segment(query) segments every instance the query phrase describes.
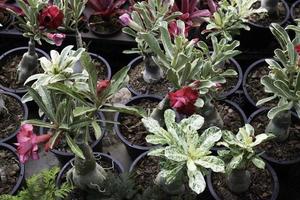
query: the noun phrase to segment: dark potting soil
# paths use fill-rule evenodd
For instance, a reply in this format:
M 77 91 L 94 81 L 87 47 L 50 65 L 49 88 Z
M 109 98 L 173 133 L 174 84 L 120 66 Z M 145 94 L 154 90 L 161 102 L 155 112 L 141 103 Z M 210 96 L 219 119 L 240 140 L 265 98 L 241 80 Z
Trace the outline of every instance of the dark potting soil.
M 238 111 L 228 104 L 227 104 L 224 102 L 220 101 L 216 101 L 215 104 L 218 112 L 223 120 L 224 124 L 224 129 L 229 130 L 235 133 L 237 133 L 240 127 L 241 127 L 244 125 L 244 121 Z
M 289 130 L 290 132 L 290 136 L 288 140 L 284 142 L 280 143 L 276 142 L 277 141 L 272 140 L 262 143 L 259 147 L 260 150 L 265 151 L 265 154 L 269 157 L 270 157 L 279 161 L 290 161 L 295 159 L 300 158 L 300 122 L 298 119 L 297 123 L 292 123 L 292 125 Z M 267 112 L 263 113 L 261 113 L 261 114 L 254 118 L 251 124 L 255 129 L 257 134 L 265 133 L 265 129 L 269 122 L 269 120 L 267 116 Z
M 246 83 L 246 88 L 248 92 L 250 97 L 252 98 L 255 103 L 264 98 L 266 98 L 272 96 L 264 91 L 264 85 L 262 85 L 260 81 L 263 76 L 268 75 L 270 70 L 267 65 L 263 65 L 261 66 L 256 68 L 251 71 L 248 75 Z M 262 105 L 264 107 L 270 108 L 276 106 L 278 101 L 279 100 L 274 99 L 274 100 L 268 102 Z
M 244 193 L 240 194 L 236 194 L 230 191 L 231 190 L 227 187 L 225 174 L 219 173 L 213 173 L 212 176 L 212 180 L 213 186 L 216 192 L 221 199 L 226 200 L 267 200 L 271 199 L 273 186 L 272 177 L 269 171 L 267 170 L 263 170 L 256 168 L 253 167 L 249 169 L 249 170 L 251 174 L 251 180 L 252 182 L 248 191 Z
M 239 77 L 237 76 L 229 76 L 231 77 L 226 77 L 226 83 L 221 85 L 223 86 L 222 87 L 220 91 L 221 95 L 226 93 L 233 89 L 234 89 L 234 88 L 237 84 L 239 80 Z M 236 69 L 233 63 L 229 61 L 225 63 L 224 67 L 220 68 L 223 70 L 220 72 L 223 72 L 229 69 L 232 69 L 236 71 Z
M 120 130 L 121 132 L 124 136 L 130 143 L 131 144 L 143 146 L 151 146 L 151 144 L 147 143 L 145 139 L 145 138 L 148 134 L 148 132 L 144 126 L 141 120 L 143 118 L 132 115 L 130 115 L 120 114 Z M 143 99 L 139 102 L 134 104 L 136 106 L 141 107 L 145 110 L 149 110 L 152 111 L 159 103 L 160 102 L 155 102 L 151 99 Z
M 278 16 L 276 17 L 277 18 L 271 17 L 266 13 L 254 14 L 249 17 L 249 20 L 254 23 L 257 24 L 259 24 L 265 27 L 267 27 L 272 23 L 279 23 L 281 22 L 285 19 L 287 11 L 285 5 L 284 7 L 284 3 L 280 2 L 278 4 Z M 260 8 L 261 4 L 260 0 L 259 2 L 256 2 L 253 6 L 255 9 Z
M 142 62 L 137 65 L 131 68 L 128 74 L 130 78 L 129 83 L 133 90 L 134 90 L 142 94 L 149 94 L 153 95 L 164 96 L 169 92 L 172 87 L 172 84 L 165 79 L 162 80 L 156 83 L 154 83 L 150 84 L 144 81 L 142 73 L 144 69 L 144 62 Z
M 21 103 L 14 98 L 10 96 L 2 94 L 0 94 L 4 100 L 5 104 L 6 109 L 7 107 L 7 112 L 4 111 L 1 115 L 0 113 L 0 139 L 3 139 L 9 136 L 15 132 L 20 126 L 24 116 L 24 112 Z
M 294 8 L 294 13 L 293 13 L 295 17 L 295 19 L 296 19 L 300 18 L 300 3 L 298 3 Z
M 122 26 L 119 22 L 118 18 L 113 18 L 107 21 L 103 20 L 104 19 L 100 16 L 96 15 L 92 15 L 90 18 L 89 26 L 90 26 L 92 30 L 93 30 L 99 34 L 101 34 L 106 35 L 115 33 L 121 30 Z
M 70 194 L 63 200 L 87 200 L 86 195 L 87 197 L 87 192 L 85 191 L 83 191 L 77 188 L 74 188 Z M 118 172 L 114 167 L 112 162 L 108 162 L 107 160 L 103 161 L 104 160 L 97 160 L 97 163 L 101 165 L 102 167 L 106 169 L 107 172 L 112 174 L 117 176 Z M 71 169 L 71 165 L 65 172 L 62 177 L 62 183 L 65 182 L 66 182 L 66 173 Z
M 95 65 L 97 72 L 97 76 L 98 80 L 103 80 L 107 79 L 107 74 L 108 74 L 106 66 L 102 61 L 97 59 L 93 59 L 93 64 Z
M 13 188 L 17 182 L 19 177 L 20 169 L 19 162 L 17 158 L 12 152 L 5 150 L 0 150 L 0 176 L 3 177 L 1 176 L 5 177 L 6 181 L 1 178 L 0 185 L 0 195 L 10 193 Z

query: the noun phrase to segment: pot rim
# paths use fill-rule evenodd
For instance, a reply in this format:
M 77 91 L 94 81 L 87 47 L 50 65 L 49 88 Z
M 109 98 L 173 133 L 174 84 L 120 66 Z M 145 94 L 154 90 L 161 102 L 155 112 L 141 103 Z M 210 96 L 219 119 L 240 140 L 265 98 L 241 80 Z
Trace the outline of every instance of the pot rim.
M 290 11 L 291 17 L 294 21 L 296 18 L 296 17 L 294 13 L 294 10 L 296 6 L 300 3 L 300 0 L 297 1 L 292 4 Z
M 13 93 L 5 91 L 0 90 L 0 94 L 4 94 L 12 97 L 16 99 L 21 105 L 23 109 L 23 115 L 24 119 L 22 120 L 27 120 L 28 118 L 28 108 L 26 104 L 22 102 L 21 98 L 17 95 Z M 11 134 L 7 137 L 2 139 L 0 139 L 0 143 L 4 143 L 12 139 L 16 136 L 19 131 L 21 127 L 21 124 L 15 131 L 15 132 Z
M 98 59 L 102 62 L 104 62 L 102 63 L 106 66 L 107 76 L 106 74 L 106 79 L 111 80 L 112 76 L 111 66 L 110 65 L 107 60 L 103 57 L 95 53 L 93 53 L 89 52 L 89 54 L 92 58 L 97 59 Z
M 119 28 L 114 31 L 110 33 L 104 33 L 97 31 L 93 28 L 92 27 L 90 24 L 91 22 L 91 18 L 94 16 L 98 16 L 95 14 L 91 14 L 88 20 L 88 26 L 90 31 L 94 34 L 98 36 L 102 36 L 102 37 L 115 35 L 115 34 L 119 33 L 122 29 L 123 28 L 122 24 L 118 21 L 118 23 L 120 26 Z
M 133 171 L 138 163 L 139 161 L 140 163 L 140 159 L 141 161 L 144 157 L 149 156 L 147 154 L 151 151 L 149 150 L 139 155 L 133 162 L 130 167 L 129 172 L 133 172 Z

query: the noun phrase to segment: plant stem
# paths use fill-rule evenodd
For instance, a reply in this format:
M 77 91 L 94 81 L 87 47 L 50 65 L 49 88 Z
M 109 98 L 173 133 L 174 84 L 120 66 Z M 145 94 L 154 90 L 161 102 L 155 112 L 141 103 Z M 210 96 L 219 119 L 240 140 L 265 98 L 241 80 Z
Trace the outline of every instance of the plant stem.
M 24 83 L 28 77 L 29 77 L 37 71 L 38 63 L 38 56 L 35 49 L 35 42 L 33 38 L 30 38 L 28 49 L 28 51 L 23 55 L 22 59 L 19 64 L 18 67 L 17 74 L 18 72 L 18 79 L 17 83 L 20 84 Z
M 164 126 L 164 114 L 165 110 L 169 108 L 169 101 L 167 95 L 156 107 L 151 114 L 150 117 L 158 121 L 161 126 Z
M 185 187 L 182 181 L 180 180 L 181 176 L 177 176 L 176 179 L 171 184 L 167 184 L 165 178 L 164 178 L 158 174 L 155 180 L 155 184 L 159 185 L 162 189 L 163 190 L 167 193 L 171 195 L 179 195 L 184 193 L 185 189 Z
M 271 120 L 270 121 L 266 128 L 265 132 L 274 134 L 276 136 L 275 140 L 278 142 L 284 142 L 288 139 L 289 135 L 289 127 L 290 127 L 292 122 L 291 119 L 291 111 L 283 111 L 279 113 Z
M 76 24 L 76 41 L 77 49 L 82 48 L 83 48 L 83 45 L 82 36 L 78 28 L 78 24 Z
M 232 192 L 239 194 L 245 192 L 249 189 L 251 182 L 251 176 L 249 171 L 244 169 L 233 169 L 229 174 L 227 177 L 226 181 L 229 188 Z
M 270 17 L 274 18 L 278 17 L 278 4 L 279 0 L 261 0 L 261 7 L 266 9 L 267 10 Z
M 155 83 L 159 81 L 163 78 L 163 72 L 159 66 L 153 61 L 152 56 L 148 54 L 144 58 L 145 64 L 145 68 L 143 72 L 143 78 L 145 82 L 150 83 Z

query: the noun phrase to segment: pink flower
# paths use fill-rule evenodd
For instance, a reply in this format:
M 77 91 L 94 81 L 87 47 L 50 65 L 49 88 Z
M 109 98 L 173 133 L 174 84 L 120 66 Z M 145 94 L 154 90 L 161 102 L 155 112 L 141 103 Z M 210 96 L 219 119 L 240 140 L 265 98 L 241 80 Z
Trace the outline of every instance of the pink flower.
M 296 52 L 297 52 L 298 55 L 300 55 L 300 44 L 299 44 L 294 47 Z
M 47 37 L 54 42 L 56 46 L 61 46 L 62 43 L 66 36 L 65 34 L 59 33 L 52 33 L 54 34 L 50 33 L 47 33 Z
M 110 84 L 110 80 L 100 80 L 99 82 L 98 80 L 97 87 L 97 94 L 99 94 L 107 88 Z
M 175 109 L 180 113 L 189 115 L 193 114 L 196 110 L 196 106 L 194 105 L 196 102 L 199 96 L 199 94 L 197 90 L 195 90 L 191 87 L 186 86 L 181 89 L 174 92 L 172 92 L 168 94 L 170 101 L 170 106 Z
M 188 33 L 190 29 L 190 27 L 185 27 L 185 30 L 184 30 L 177 26 L 177 25 L 176 21 L 171 21 L 168 26 L 168 30 L 172 38 L 173 36 L 173 38 L 179 35 L 184 34 L 186 38 L 188 35 Z
M 142 27 L 132 20 L 132 19 L 129 14 L 125 13 L 119 17 L 120 20 L 122 25 L 124 26 L 128 26 L 136 31 L 141 31 L 142 29 Z
M 17 139 L 18 143 L 14 144 L 18 146 L 17 150 L 20 158 L 20 163 L 24 163 L 31 157 L 35 160 L 39 159 L 38 152 L 38 144 L 46 142 L 51 138 L 51 134 L 49 133 L 45 135 L 37 136 L 37 135 L 33 133 L 33 126 L 28 124 L 23 124 L 25 125 L 22 125 L 20 130 L 17 135 Z

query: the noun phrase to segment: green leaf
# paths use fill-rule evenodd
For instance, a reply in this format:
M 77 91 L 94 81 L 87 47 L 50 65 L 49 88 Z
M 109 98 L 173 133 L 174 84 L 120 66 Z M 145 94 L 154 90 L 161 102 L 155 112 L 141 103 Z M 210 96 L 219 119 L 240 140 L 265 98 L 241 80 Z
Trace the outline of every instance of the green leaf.
M 205 190 L 206 184 L 205 180 L 201 172 L 197 170 L 193 171 L 189 171 L 188 169 L 189 184 L 189 188 L 190 186 L 191 190 L 198 194 L 202 193 Z
M 98 121 L 93 121 L 92 124 L 94 131 L 96 140 L 97 139 L 98 141 L 99 137 L 100 139 L 102 135 L 102 131 L 98 123 L 96 122 Z
M 231 169 L 229 170 L 235 169 L 239 166 L 243 159 L 244 154 L 243 153 L 239 153 L 241 154 L 237 155 L 231 159 L 231 160 L 227 166 L 227 168 Z
M 73 153 L 82 159 L 86 159 L 85 158 L 82 151 L 81 150 L 78 146 L 69 135 L 70 134 L 65 134 L 67 143 L 68 143 L 68 145 Z
M 224 161 L 219 158 L 215 156 L 205 156 L 195 161 L 196 164 L 208 169 L 209 168 L 213 170 L 215 172 L 223 172 L 225 171 L 225 167 Z
M 270 97 L 268 97 L 260 100 L 255 104 L 258 106 L 259 106 L 274 99 L 278 96 L 275 95 Z
M 222 131 L 217 127 L 210 127 L 203 132 L 199 138 L 200 148 L 204 150 L 208 150 L 212 148 L 215 144 L 215 143 L 221 139 L 222 135 Z
M 177 162 L 181 162 L 186 161 L 188 157 L 184 154 L 179 151 L 177 147 L 169 146 L 165 148 L 165 157 L 169 159 L 170 160 L 176 161 Z
M 41 120 L 26 120 L 21 123 L 23 124 L 30 124 L 34 126 L 47 128 L 52 129 L 56 128 L 55 127 L 55 125 L 47 122 L 45 122 Z
M 73 110 L 73 114 L 75 118 L 76 117 L 84 115 L 88 113 L 96 111 L 98 109 L 91 107 L 77 107 Z
M 258 157 L 253 157 L 255 158 L 251 158 L 253 159 L 251 160 L 253 164 L 257 167 L 261 169 L 264 169 L 265 167 L 265 163 L 262 159 Z
M 268 113 L 268 117 L 269 119 L 273 119 L 277 114 L 283 111 L 287 111 L 291 109 L 293 106 L 293 102 L 289 102 L 289 103 L 279 106 L 272 108 Z

